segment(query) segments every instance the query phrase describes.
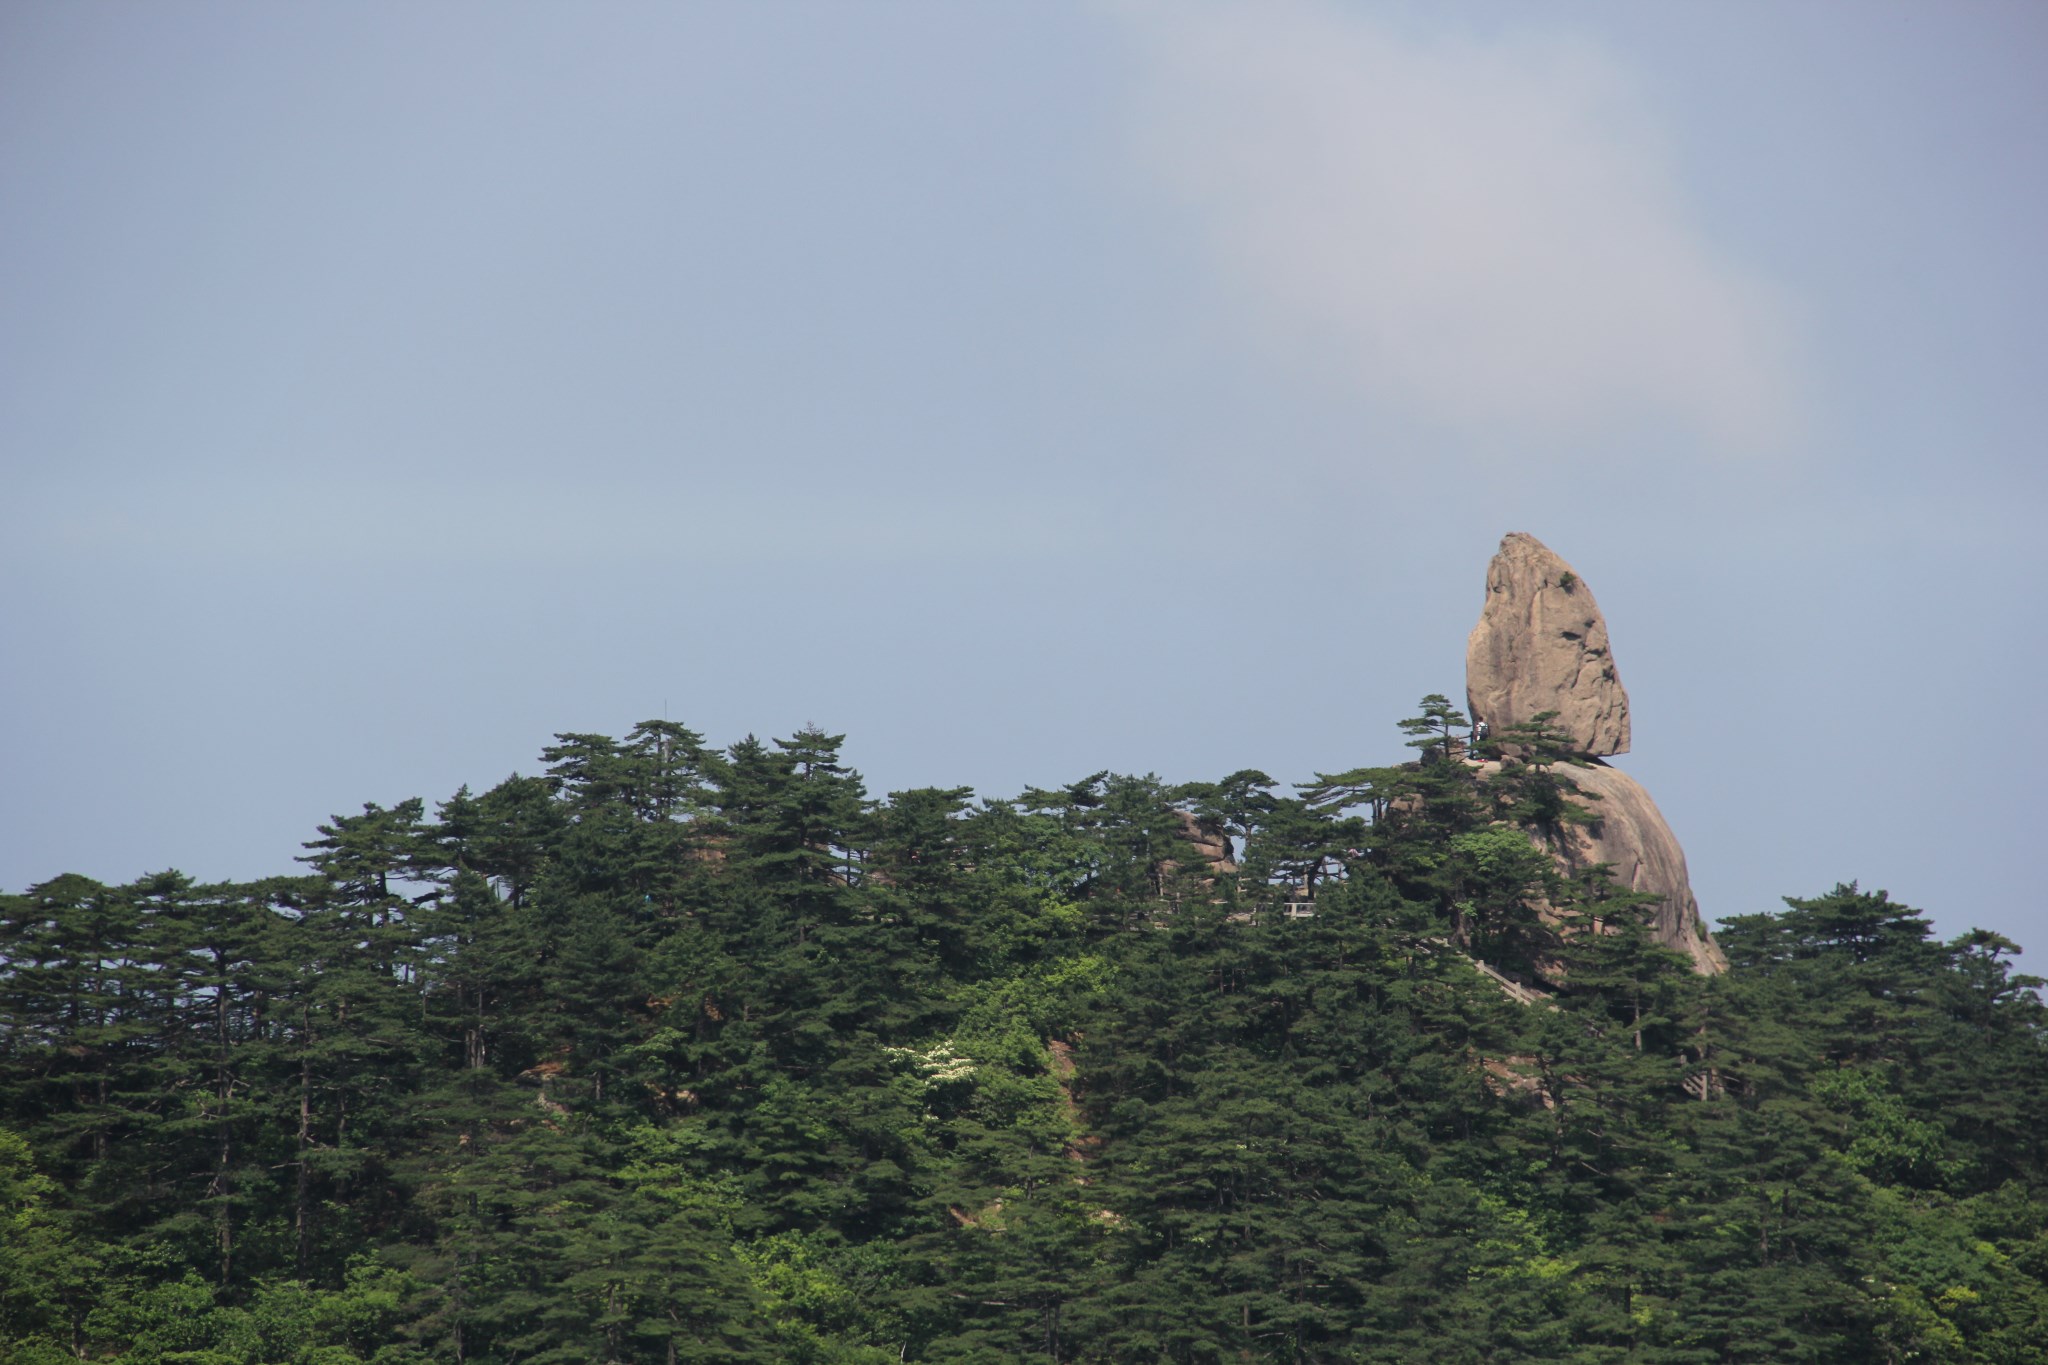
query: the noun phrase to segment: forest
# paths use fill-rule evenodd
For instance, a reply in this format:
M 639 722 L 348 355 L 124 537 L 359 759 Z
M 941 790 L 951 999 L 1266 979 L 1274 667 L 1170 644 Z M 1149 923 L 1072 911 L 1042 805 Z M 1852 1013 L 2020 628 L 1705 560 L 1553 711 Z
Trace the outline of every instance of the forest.
M 535 775 L 332 817 L 286 876 L 209 885 L 169 870 L 118 886 L 64 874 L 0 899 L 0 1359 L 210 1365 L 1019 1362 L 2020 1362 L 2048 1360 L 2048 1016 L 2012 942 L 1982 930 L 1944 941 L 1920 912 L 1848 881 L 1717 923 L 1730 971 L 1701 977 L 1648 936 L 1645 906 L 1599 871 L 1567 880 L 1526 831 L 1599 818 L 1541 721 L 1484 741 L 1504 762 L 1474 765 L 1464 717 L 1437 695 L 1388 733 L 1386 761 L 1285 784 L 1254 770 L 1199 784 L 1102 773 L 1002 800 L 939 787 L 871 795 L 825 731 L 717 748 L 677 722 L 554 737 Z

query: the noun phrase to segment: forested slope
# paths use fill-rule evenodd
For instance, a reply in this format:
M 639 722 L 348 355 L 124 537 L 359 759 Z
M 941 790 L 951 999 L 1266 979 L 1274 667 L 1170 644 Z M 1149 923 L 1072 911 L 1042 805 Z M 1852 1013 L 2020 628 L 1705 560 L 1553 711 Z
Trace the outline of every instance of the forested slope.
M 1595 878 L 1567 886 L 1522 829 L 1593 817 L 1539 726 L 1506 737 L 1526 759 L 1490 772 L 1463 761 L 1456 713 L 1437 697 L 1406 723 L 1411 761 L 1317 777 L 1289 795 L 1259 772 L 1188 786 L 1104 774 L 1003 802 L 935 788 L 871 799 L 823 732 L 714 751 L 681 725 L 649 721 L 624 738 L 558 735 L 540 776 L 337 818 L 309 843 L 300 875 L 206 886 L 169 871 L 118 888 L 64 875 L 0 901 L 0 1351 L 7 1359 L 225 1362 L 1566 1361 L 2032 1361 L 2048 1359 L 2048 1044 L 2035 987 L 1994 934 L 1938 942 L 1917 912 L 1850 885 L 1718 926 L 1732 971 L 1703 979 L 1641 932 L 1644 907 Z M 1563 987 L 1523 1005 L 1472 964 Z M 1222 832 L 1236 841 L 1235 866 L 1197 853 Z

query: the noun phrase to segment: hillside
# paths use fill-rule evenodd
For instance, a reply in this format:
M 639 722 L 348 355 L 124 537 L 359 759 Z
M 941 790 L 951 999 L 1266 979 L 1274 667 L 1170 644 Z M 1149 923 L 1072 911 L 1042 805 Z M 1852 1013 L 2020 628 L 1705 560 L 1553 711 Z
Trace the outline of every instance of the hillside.
M 676 723 L 556 737 L 540 775 L 336 818 L 307 845 L 304 872 L 250 884 L 199 885 L 171 871 L 116 888 L 65 875 L 0 900 L 0 1336 L 13 1360 L 280 1362 L 799 1361 L 2033 1361 L 2048 1343 L 2048 1044 L 2035 979 L 2012 972 L 2013 944 L 1983 932 L 1939 943 L 1919 913 L 1850 884 L 1717 926 L 1729 971 L 1702 975 L 1652 936 L 1655 906 L 1587 870 L 1570 880 L 1526 833 L 1595 819 L 1574 789 L 1578 761 L 1536 724 L 1516 752 L 1473 763 L 1462 717 L 1437 696 L 1406 722 L 1410 759 L 1311 778 L 1292 794 L 1256 771 L 1196 785 L 1102 774 L 1002 801 L 936 788 L 870 797 L 823 732 L 714 749 Z

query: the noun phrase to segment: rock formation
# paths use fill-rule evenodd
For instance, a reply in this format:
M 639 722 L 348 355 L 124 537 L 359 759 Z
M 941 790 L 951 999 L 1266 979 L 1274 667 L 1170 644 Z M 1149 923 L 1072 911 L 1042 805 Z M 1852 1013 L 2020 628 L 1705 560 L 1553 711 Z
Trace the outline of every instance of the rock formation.
M 1204 886 L 1212 886 L 1218 878 L 1234 876 L 1239 868 L 1234 860 L 1231 840 L 1220 821 L 1212 817 L 1199 817 L 1190 812 L 1177 810 L 1174 813 L 1182 836 L 1191 847 L 1196 857 L 1189 867 Z M 1153 866 L 1154 879 L 1163 889 L 1181 871 L 1182 863 L 1175 859 L 1162 859 Z
M 1238 866 L 1233 859 L 1232 842 L 1221 821 L 1213 817 L 1199 817 L 1187 811 L 1175 811 L 1182 835 L 1193 848 L 1208 875 L 1234 875 Z
M 1486 599 L 1480 620 L 1467 641 L 1467 687 L 1469 714 L 1473 722 L 1483 721 L 1496 733 L 1548 711 L 1557 713 L 1550 724 L 1571 737 L 1577 751 L 1593 757 L 1626 753 L 1630 746 L 1629 703 L 1610 654 L 1606 625 L 1590 590 L 1566 562 L 1533 537 L 1520 532 L 1507 534 L 1488 570 Z
M 1652 923 L 1656 941 L 1686 956 L 1702 975 L 1726 970 L 1726 958 L 1707 932 L 1691 889 L 1683 851 L 1646 790 L 1629 776 L 1599 760 L 1630 749 L 1629 704 L 1610 653 L 1606 625 L 1589 588 L 1564 561 L 1531 535 L 1507 534 L 1488 570 L 1486 602 L 1468 643 L 1467 690 L 1472 721 L 1484 721 L 1495 734 L 1547 711 L 1557 712 L 1551 723 L 1591 765 L 1567 770 L 1585 795 L 1598 823 L 1531 835 L 1569 874 L 1600 863 L 1608 864 L 1618 886 L 1659 897 Z
M 1683 851 L 1646 790 L 1625 772 L 1599 762 L 1569 771 L 1569 776 L 1586 796 L 1599 798 L 1585 802 L 1600 818 L 1596 826 L 1566 826 L 1560 838 L 1536 838 L 1569 874 L 1602 863 L 1609 864 L 1614 882 L 1621 888 L 1661 896 L 1661 902 L 1653 908 L 1652 935 L 1659 943 L 1688 957 L 1699 974 L 1715 974 L 1727 969 L 1725 956 L 1706 930 L 1690 885 Z

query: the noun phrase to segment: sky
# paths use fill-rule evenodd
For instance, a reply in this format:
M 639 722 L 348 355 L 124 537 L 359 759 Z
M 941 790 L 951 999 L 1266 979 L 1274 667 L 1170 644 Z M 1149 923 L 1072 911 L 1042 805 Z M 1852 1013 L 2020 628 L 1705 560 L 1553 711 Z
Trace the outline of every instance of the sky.
M 1422 5 L 1319 0 L 808 3 L 15 3 L 0 15 L 0 890 L 74 871 L 115 882 L 172 865 L 206 881 L 281 873 L 329 816 L 535 771 L 550 736 L 667 716 L 721 743 L 824 726 L 875 792 L 960 784 L 997 797 L 1110 769 L 1186 782 L 1257 766 L 1285 782 L 1403 756 L 1397 724 L 1430 691 L 1463 698 L 1463 649 L 1500 536 L 1526 530 L 1570 561 L 1604 607 L 1636 734 L 1620 765 L 1649 788 L 1682 841 L 1707 916 L 1756 913 L 1853 879 L 1924 910 L 1945 936 L 1984 926 L 2048 956 L 2048 913 L 2034 865 L 2048 724 L 2027 680 L 2048 674 L 2048 81 L 2048 8 L 2022 0 Z

